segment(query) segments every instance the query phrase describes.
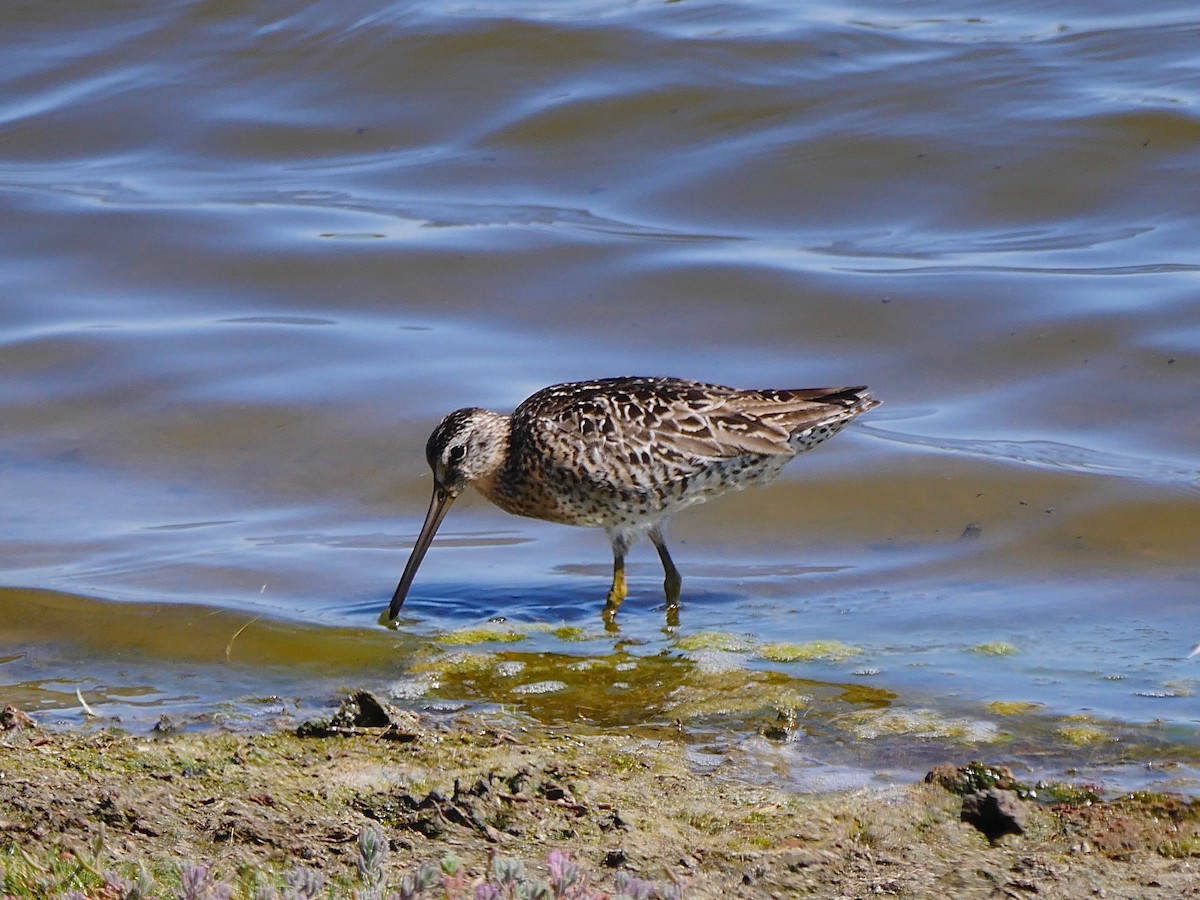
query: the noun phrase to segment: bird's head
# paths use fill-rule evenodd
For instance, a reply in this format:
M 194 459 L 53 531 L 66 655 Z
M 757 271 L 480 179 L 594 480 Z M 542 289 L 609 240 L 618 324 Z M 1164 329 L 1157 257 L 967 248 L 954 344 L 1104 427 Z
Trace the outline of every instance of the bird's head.
M 507 447 L 508 418 L 480 408 L 466 408 L 455 411 L 444 418 L 434 430 L 426 444 L 426 457 L 434 477 L 433 495 L 426 516 L 383 622 L 390 623 L 396 619 L 422 560 L 451 504 L 467 486 L 474 484 L 487 490 L 503 462 Z
M 453 501 L 468 485 L 491 478 L 502 464 L 507 442 L 507 417 L 479 408 L 464 408 L 451 413 L 442 420 L 429 437 L 426 447 L 426 458 L 434 476 L 435 490 L 440 489 Z

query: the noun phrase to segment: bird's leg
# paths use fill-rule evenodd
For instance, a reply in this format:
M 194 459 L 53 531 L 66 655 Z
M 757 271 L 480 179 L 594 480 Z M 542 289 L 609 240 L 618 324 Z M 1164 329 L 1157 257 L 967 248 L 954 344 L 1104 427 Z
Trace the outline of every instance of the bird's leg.
M 610 624 L 614 621 L 617 611 L 628 593 L 625 572 L 625 555 L 629 547 L 629 539 L 622 535 L 612 535 L 613 557 L 613 577 L 612 584 L 607 596 L 603 616 L 604 620 Z
M 661 524 L 654 526 L 649 532 L 649 536 L 657 551 L 663 566 L 665 575 L 664 586 L 668 609 L 678 608 L 681 590 L 682 578 L 670 555 L 666 546 Z

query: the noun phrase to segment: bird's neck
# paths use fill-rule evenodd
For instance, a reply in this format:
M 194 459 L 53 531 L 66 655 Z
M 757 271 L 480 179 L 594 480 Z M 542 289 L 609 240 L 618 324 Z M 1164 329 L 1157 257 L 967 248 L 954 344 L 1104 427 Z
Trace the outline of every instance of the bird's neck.
M 472 485 L 490 501 L 495 502 L 498 482 L 508 457 L 510 445 L 511 424 L 509 417 L 488 411 L 486 421 L 478 424 L 474 451 L 476 455 L 475 470 Z

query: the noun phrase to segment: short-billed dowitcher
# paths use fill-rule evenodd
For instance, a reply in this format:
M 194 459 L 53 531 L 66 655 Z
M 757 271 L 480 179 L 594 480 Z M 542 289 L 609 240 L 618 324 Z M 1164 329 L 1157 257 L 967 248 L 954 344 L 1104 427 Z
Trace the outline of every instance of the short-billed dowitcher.
M 604 528 L 613 543 L 613 579 L 604 611 L 610 623 L 627 592 L 624 567 L 627 550 L 643 534 L 651 539 L 663 564 L 668 610 L 677 606 L 682 579 L 667 549 L 662 528 L 670 515 L 683 508 L 749 485 L 770 483 L 792 457 L 826 440 L 860 414 L 878 404 L 862 386 L 789 390 L 743 390 L 673 378 L 621 377 L 546 387 L 524 400 L 509 417 L 479 408 L 461 408 L 445 417 L 427 440 L 426 456 L 435 480 L 429 509 L 387 613 L 387 622 L 397 617 L 420 564 L 450 505 L 470 485 L 493 503 L 509 513 L 573 525 Z

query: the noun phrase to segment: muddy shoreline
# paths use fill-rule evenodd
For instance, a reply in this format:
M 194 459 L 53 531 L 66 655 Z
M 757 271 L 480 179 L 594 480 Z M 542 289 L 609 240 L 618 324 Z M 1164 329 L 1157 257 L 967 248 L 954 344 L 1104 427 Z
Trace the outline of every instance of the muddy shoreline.
M 322 896 L 353 896 L 361 890 L 360 835 L 376 825 L 388 841 L 383 884 L 398 885 L 422 863 L 459 859 L 456 884 L 466 897 L 498 859 L 520 861 L 531 879 L 546 878 L 547 855 L 558 850 L 578 865 L 595 897 L 613 893 L 635 876 L 647 891 L 691 897 L 870 897 L 1155 897 L 1200 896 L 1200 804 L 1164 793 L 1102 798 L 1083 785 L 1023 786 L 1000 767 L 938 768 L 926 782 L 819 794 L 803 793 L 690 766 L 684 741 L 542 725 L 514 716 L 477 712 L 438 717 L 400 711 L 364 694 L 342 706 L 334 717 L 260 735 L 222 731 L 127 733 L 106 727 L 52 733 L 15 710 L 7 711 L 0 739 L 0 851 L 7 895 L 122 897 L 103 881 L 106 872 L 129 885 L 143 869 L 161 896 L 178 896 L 181 864 L 201 862 L 242 896 L 256 897 L 300 870 L 320 873 Z

